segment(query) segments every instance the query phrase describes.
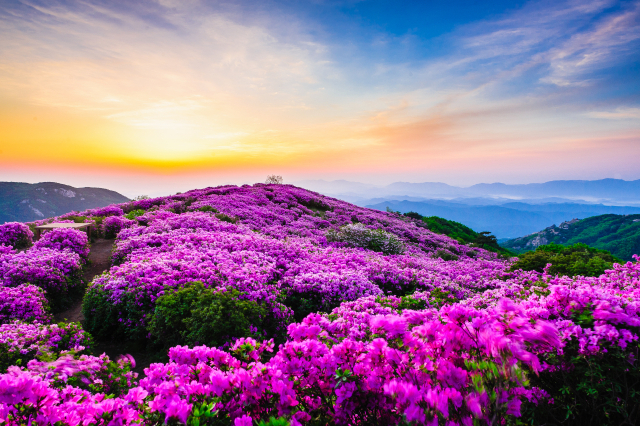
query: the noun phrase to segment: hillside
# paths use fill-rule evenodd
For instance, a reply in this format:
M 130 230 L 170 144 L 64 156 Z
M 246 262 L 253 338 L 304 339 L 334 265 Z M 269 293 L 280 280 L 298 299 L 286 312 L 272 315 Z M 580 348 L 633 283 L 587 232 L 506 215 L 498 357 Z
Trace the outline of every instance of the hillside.
M 553 243 L 567 246 L 577 243 L 583 243 L 596 248 L 609 251 L 615 256 L 625 260 L 632 260 L 632 255 L 640 252 L 640 214 L 624 215 L 605 214 L 580 220 L 576 219 L 564 222 L 557 226 L 553 225 L 541 231 L 522 237 L 510 240 L 500 244 L 505 248 L 518 253 L 535 250 L 538 246 Z
M 436 233 L 446 235 L 463 244 L 471 245 L 475 247 L 481 247 L 487 250 L 500 253 L 507 256 L 513 256 L 513 253 L 499 246 L 495 237 L 488 232 L 483 232 L 479 233 L 464 225 L 458 222 L 452 221 L 436 216 L 425 217 L 415 212 L 404 213 L 404 215 L 423 222 L 422 224 L 418 224 L 418 226 L 423 226 Z
M 60 215 L 72 211 L 80 211 L 93 208 L 103 207 L 111 204 L 127 202 L 128 198 L 114 191 L 101 188 L 76 188 L 71 186 L 53 182 L 45 182 L 33 184 L 17 182 L 0 182 L 0 223 L 16 221 L 21 222 L 31 221 Z
M 255 425 L 436 424 L 485 424 L 486 416 L 505 419 L 504 424 L 552 424 L 552 419 L 568 419 L 566 425 L 585 425 L 585 417 L 597 419 L 597 424 L 638 424 L 637 413 L 640 374 L 636 356 L 640 313 L 630 301 L 637 299 L 639 263 L 627 263 L 611 270 L 609 259 L 587 265 L 587 272 L 607 269 L 603 276 L 584 278 L 583 268 L 566 271 L 574 277 L 542 275 L 535 264 L 527 271 L 476 245 L 495 244 L 495 238 L 442 219 L 371 210 L 288 185 L 258 184 L 200 189 L 153 199 L 142 199 L 37 221 L 44 222 L 68 219 L 93 221 L 97 238 L 92 244 L 84 232 L 71 229 L 52 230 L 33 243 L 28 224 L 15 223 L 0 225 L 0 380 L 4 385 L 6 424 L 32 424 L 36 414 L 41 424 L 77 425 L 80 419 L 87 424 Z M 97 257 L 112 242 L 111 267 L 87 283 L 81 281 Z M 593 261 L 593 248 L 555 254 Z M 82 317 L 82 324 L 66 322 L 63 309 L 69 306 Z M 472 247 L 428 228 L 465 240 L 476 238 Z M 478 385 L 494 392 L 493 400 L 478 393 Z M 591 376 L 595 364 L 603 366 L 597 382 Z M 46 411 L 34 404 L 45 394 Z M 412 408 L 406 398 L 419 398 Z M 56 324 L 51 313 L 64 320 Z

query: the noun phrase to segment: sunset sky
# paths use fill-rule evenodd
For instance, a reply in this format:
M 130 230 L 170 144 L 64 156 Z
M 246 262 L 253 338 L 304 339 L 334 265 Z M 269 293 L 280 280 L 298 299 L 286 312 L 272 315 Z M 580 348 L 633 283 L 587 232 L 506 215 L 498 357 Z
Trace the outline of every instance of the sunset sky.
M 640 2 L 624 1 L 338 1 L 261 1 L 213 2 L 192 0 L 122 1 L 2 1 L 0 5 L 0 181 L 55 181 L 77 186 L 98 186 L 116 190 L 128 196 L 166 194 L 209 185 L 263 181 L 267 174 L 281 174 L 288 183 L 304 179 L 343 179 L 380 184 L 398 181 L 438 181 L 461 186 L 484 182 L 526 183 L 562 179 L 640 178 Z

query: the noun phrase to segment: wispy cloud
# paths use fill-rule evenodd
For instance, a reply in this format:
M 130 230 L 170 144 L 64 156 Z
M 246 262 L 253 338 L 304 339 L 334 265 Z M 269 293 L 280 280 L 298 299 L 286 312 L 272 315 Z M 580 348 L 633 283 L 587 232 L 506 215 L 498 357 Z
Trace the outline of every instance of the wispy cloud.
M 618 120 L 635 119 L 640 120 L 640 108 L 617 108 L 612 111 L 597 111 L 589 112 L 585 115 L 596 118 Z

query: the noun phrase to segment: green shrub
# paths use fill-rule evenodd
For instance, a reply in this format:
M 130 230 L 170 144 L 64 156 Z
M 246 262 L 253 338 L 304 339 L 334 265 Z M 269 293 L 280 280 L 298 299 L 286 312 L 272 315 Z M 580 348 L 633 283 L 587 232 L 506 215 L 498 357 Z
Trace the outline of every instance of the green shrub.
M 211 206 L 207 205 L 200 207 L 196 210 L 203 212 L 210 212 L 217 213 L 218 211 L 218 210 Z
M 238 219 L 234 217 L 229 216 L 223 213 L 218 213 L 214 215 L 216 216 L 215 217 L 222 221 L 223 221 L 234 224 L 237 223 Z
M 552 265 L 548 271 L 551 275 L 582 276 L 599 276 L 606 270 L 612 268 L 614 262 L 618 263 L 622 263 L 623 261 L 615 257 L 605 250 L 593 248 L 581 243 L 578 243 L 572 246 L 564 246 L 552 243 L 552 244 L 540 246 L 534 251 L 525 253 L 519 256 L 519 260 L 512 265 L 511 270 L 514 271 L 520 269 L 528 271 L 534 270 L 542 273 L 548 262 Z
M 82 324 L 84 329 L 90 333 L 93 337 L 99 340 L 106 340 L 116 337 L 124 337 L 136 339 L 144 338 L 144 329 L 141 333 L 136 327 L 126 327 L 119 319 L 119 310 L 109 298 L 110 293 L 103 290 L 103 285 L 89 287 L 83 298 L 82 311 L 84 319 Z M 143 317 L 134 310 L 135 306 L 132 302 L 131 309 L 126 310 L 127 313 L 132 312 L 135 316 L 134 320 L 141 321 Z M 126 298 L 129 294 L 125 293 L 122 297 Z
M 438 250 L 437 250 L 434 256 L 442 259 L 446 261 L 452 261 L 460 259 L 457 255 L 453 254 L 446 250 L 440 249 Z
M 186 286 L 174 292 L 168 292 L 156 300 L 155 310 L 148 327 L 149 332 L 155 342 L 165 347 L 180 345 L 197 346 L 195 345 L 222 346 L 232 338 L 249 337 L 260 339 L 265 337 L 259 334 L 266 325 L 267 309 L 254 301 L 239 299 L 241 293 L 232 288 L 205 288 L 202 283 L 197 282 Z
M 124 215 L 125 218 L 131 220 L 133 220 L 138 217 L 143 215 L 145 212 L 145 210 L 141 209 L 136 209 L 134 210 L 133 210 Z

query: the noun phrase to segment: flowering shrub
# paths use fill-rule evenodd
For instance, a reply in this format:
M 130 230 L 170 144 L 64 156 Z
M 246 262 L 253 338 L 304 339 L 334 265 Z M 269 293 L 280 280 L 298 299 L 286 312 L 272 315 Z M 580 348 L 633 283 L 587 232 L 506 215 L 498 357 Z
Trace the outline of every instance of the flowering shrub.
M 11 222 L 0 225 L 0 245 L 10 246 L 17 249 L 29 247 L 33 242 L 33 233 L 26 224 L 16 222 Z
M 132 227 L 136 222 L 120 216 L 110 216 L 105 218 L 103 222 L 103 226 L 104 234 L 105 238 L 115 238 L 122 229 Z
M 60 311 L 66 307 L 74 293 L 82 291 L 81 270 L 81 260 L 79 255 L 68 250 L 62 251 L 45 247 L 33 247 L 25 251 L 5 258 L 0 265 L 0 277 L 6 286 L 16 286 L 29 283 L 43 288 L 54 312 Z
M 68 350 L 83 351 L 91 345 L 91 339 L 82 329 L 78 323 L 45 325 L 37 323 L 25 323 L 16 321 L 11 323 L 0 325 L 0 372 L 5 372 L 8 366 L 21 364 L 25 365 L 27 361 L 41 356 L 48 357 Z
M 95 209 L 91 209 L 84 212 L 83 215 L 87 216 L 100 217 L 123 216 L 124 212 L 121 208 L 115 205 L 110 205 L 105 207 Z
M 0 287 L 0 324 L 4 324 L 16 320 L 28 322 L 48 323 L 51 318 L 49 312 L 49 306 L 43 290 L 37 286 L 26 284 L 15 287 Z
M 41 360 L 34 359 L 28 362 L 26 368 L 31 374 L 44 378 L 57 388 L 62 388 L 69 386 L 88 390 L 92 393 L 99 393 L 110 394 L 119 396 L 125 393 L 137 384 L 137 373 L 132 372 L 130 368 L 135 368 L 135 360 L 129 355 L 122 356 L 116 361 L 112 361 L 105 353 L 99 356 L 79 355 L 76 349 L 71 351 L 63 351 L 59 354 L 51 354 L 42 358 L 51 358 L 51 360 Z M 10 367 L 9 371 L 17 371 L 16 367 Z
M 41 238 L 34 244 L 34 249 L 48 248 L 53 249 L 58 251 L 69 250 L 79 255 L 82 259 L 87 260 L 90 250 L 88 238 L 86 233 L 75 229 L 65 228 L 57 228 L 43 234 Z
M 404 246 L 400 240 L 392 234 L 381 229 L 370 229 L 362 224 L 358 223 L 356 224 L 349 224 L 341 227 L 339 231 L 333 230 L 328 231 L 327 236 L 328 241 L 340 242 L 350 247 L 360 247 L 390 255 L 391 254 L 401 254 L 404 250 Z

